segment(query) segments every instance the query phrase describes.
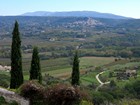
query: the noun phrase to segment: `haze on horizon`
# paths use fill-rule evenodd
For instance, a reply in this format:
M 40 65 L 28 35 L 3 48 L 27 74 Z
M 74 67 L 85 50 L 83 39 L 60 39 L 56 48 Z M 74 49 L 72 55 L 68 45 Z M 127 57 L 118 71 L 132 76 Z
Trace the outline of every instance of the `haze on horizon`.
M 20 15 L 24 13 L 30 12 L 41 11 L 49 11 L 53 12 L 58 11 L 95 11 L 105 13 L 110 13 L 123 16 L 136 18 L 140 18 L 140 12 L 139 14 L 140 8 L 139 3 L 140 5 L 140 0 L 68 0 L 70 1 L 62 0 L 40 0 L 42 1 L 34 0 L 0 0 L 0 16 L 11 16 Z

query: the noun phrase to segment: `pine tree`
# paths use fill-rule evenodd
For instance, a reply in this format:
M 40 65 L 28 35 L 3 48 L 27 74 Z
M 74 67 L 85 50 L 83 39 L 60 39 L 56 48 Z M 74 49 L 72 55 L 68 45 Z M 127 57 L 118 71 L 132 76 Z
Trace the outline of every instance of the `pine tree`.
M 73 63 L 72 74 L 72 79 L 71 84 L 74 85 L 79 85 L 80 84 L 79 81 L 80 77 L 79 74 L 80 76 L 79 67 L 79 60 L 78 51 L 76 51 L 74 57 Z
M 12 38 L 11 54 L 11 77 L 10 84 L 10 88 L 14 89 L 19 87 L 23 82 L 23 76 L 22 67 L 22 63 L 21 48 L 20 50 L 21 44 L 20 35 L 18 23 L 16 20 L 15 24 L 12 34 L 13 35 Z
M 43 82 L 42 81 L 41 69 L 40 64 L 40 59 L 38 53 L 38 48 L 36 47 L 34 47 L 33 52 L 31 64 L 30 75 L 30 80 L 36 79 L 39 80 L 39 83 Z

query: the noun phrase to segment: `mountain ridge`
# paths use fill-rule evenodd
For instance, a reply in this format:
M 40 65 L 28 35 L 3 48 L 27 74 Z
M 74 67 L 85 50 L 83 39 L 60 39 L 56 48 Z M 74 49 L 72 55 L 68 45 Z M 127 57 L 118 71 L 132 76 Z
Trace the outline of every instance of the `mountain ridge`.
M 37 11 L 35 12 L 28 12 L 20 15 L 23 16 L 49 16 L 64 17 L 88 17 L 101 18 L 116 19 L 131 19 L 133 18 L 117 15 L 109 13 L 102 13 L 94 11 L 71 11 L 59 12 L 55 12 L 41 11 Z

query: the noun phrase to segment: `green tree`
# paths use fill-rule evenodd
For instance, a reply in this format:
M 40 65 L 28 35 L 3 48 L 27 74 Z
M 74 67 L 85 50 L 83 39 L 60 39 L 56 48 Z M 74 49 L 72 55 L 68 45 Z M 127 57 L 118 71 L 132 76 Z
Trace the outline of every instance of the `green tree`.
M 30 80 L 36 79 L 39 80 L 39 83 L 43 82 L 42 81 L 41 69 L 40 64 L 40 59 L 38 53 L 38 48 L 36 47 L 34 47 L 33 52 L 31 64 L 30 75 Z
M 110 86 L 111 88 L 115 88 L 116 86 L 116 82 L 113 80 L 110 81 Z
M 99 92 L 95 92 L 94 94 L 93 92 L 93 97 L 92 101 L 94 105 L 102 105 L 100 104 L 104 105 L 104 103 L 105 97 Z
M 10 84 L 10 88 L 14 89 L 19 87 L 23 82 L 23 78 L 22 65 L 22 60 L 21 51 L 20 47 L 21 49 L 21 44 L 20 35 L 18 22 L 16 20 L 15 24 L 12 34 L 13 35 L 12 39 L 11 54 L 11 77 Z
M 109 72 L 109 77 L 108 75 L 109 78 L 113 77 L 113 72 Z
M 72 79 L 71 84 L 74 85 L 79 85 L 80 84 L 79 81 L 80 77 L 79 66 L 79 60 L 78 51 L 76 51 L 74 57 L 73 63 L 72 74 Z

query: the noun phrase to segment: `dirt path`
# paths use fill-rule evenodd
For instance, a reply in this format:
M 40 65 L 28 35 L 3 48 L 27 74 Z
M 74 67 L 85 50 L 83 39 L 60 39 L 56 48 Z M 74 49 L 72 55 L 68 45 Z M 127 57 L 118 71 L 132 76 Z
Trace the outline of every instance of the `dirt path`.
M 7 102 L 14 101 L 18 102 L 20 105 L 29 105 L 29 101 L 24 99 L 24 98 L 20 96 L 14 92 L 1 88 L 0 89 L 0 96 L 3 96 Z
M 100 72 L 100 73 L 96 75 L 96 77 L 97 81 L 101 84 L 96 88 L 96 91 L 99 91 L 97 90 L 105 84 L 109 84 L 110 82 L 111 81 L 106 82 L 102 82 L 99 78 L 99 76 L 105 72 L 107 71 L 102 71 L 104 72 Z

